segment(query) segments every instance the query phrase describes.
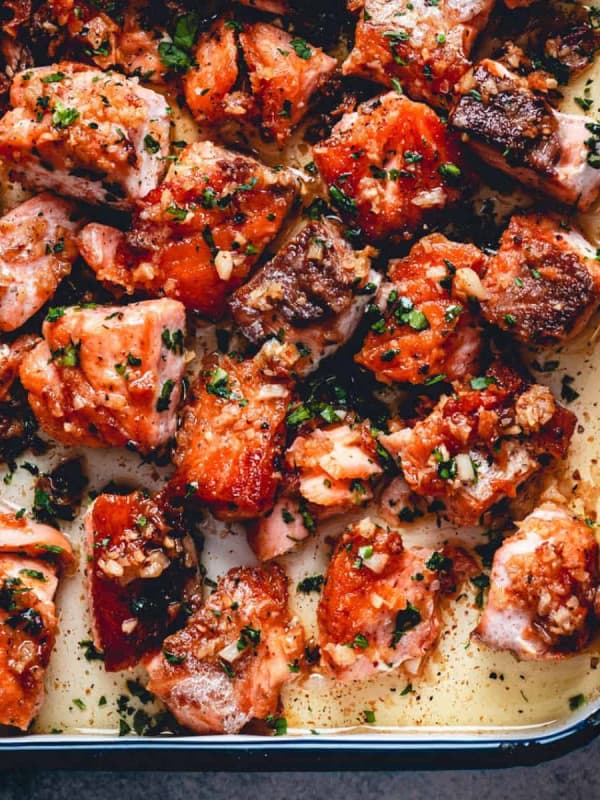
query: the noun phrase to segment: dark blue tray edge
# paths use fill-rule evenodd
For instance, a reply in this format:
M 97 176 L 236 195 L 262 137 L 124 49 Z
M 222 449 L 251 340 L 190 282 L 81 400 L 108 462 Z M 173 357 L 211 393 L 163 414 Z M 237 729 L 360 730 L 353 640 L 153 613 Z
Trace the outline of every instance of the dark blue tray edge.
M 0 769 L 89 770 L 206 771 L 326 771 L 330 770 L 367 771 L 476 769 L 530 766 L 559 757 L 588 743 L 600 732 L 600 709 L 585 719 L 555 733 L 519 740 L 483 740 L 456 738 L 429 740 L 423 738 L 412 741 L 387 739 L 353 739 L 317 737 L 313 739 L 277 738 L 258 738 L 254 741 L 237 741 L 227 738 L 221 742 L 199 738 L 192 740 L 126 738 L 106 741 L 81 741 L 30 742 L 25 738 L 0 740 Z

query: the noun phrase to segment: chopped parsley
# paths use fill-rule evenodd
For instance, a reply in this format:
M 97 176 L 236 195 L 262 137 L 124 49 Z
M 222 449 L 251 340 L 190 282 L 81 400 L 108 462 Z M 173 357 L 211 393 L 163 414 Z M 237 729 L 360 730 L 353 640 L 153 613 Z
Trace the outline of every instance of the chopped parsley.
M 77 109 L 66 107 L 62 103 L 57 103 L 52 115 L 52 123 L 55 128 L 60 130 L 68 128 L 71 125 L 80 117 L 80 113 Z
M 482 572 L 481 574 L 470 579 L 473 584 L 478 590 L 475 599 L 475 603 L 478 608 L 483 608 L 484 595 L 485 591 L 490 585 L 490 580 L 488 575 Z
M 405 634 L 419 624 L 422 618 L 418 609 L 408 601 L 406 607 L 398 612 L 396 616 L 395 627 L 393 635 L 390 643 L 390 647 L 394 648 Z
M 251 645 L 256 648 L 260 642 L 261 636 L 261 631 L 253 628 L 250 626 L 244 626 L 240 632 L 240 637 L 237 642 L 237 649 L 241 652 Z
M 64 79 L 65 75 L 63 72 L 56 72 L 41 78 L 41 82 L 47 84 L 51 83 L 60 82 Z
M 180 656 L 164 648 L 163 648 L 162 652 L 164 656 L 166 661 L 170 664 L 174 665 L 178 665 L 182 663 L 186 660 L 187 656 L 186 654 Z
M 159 412 L 165 411 L 169 409 L 172 393 L 176 383 L 171 379 L 167 379 L 163 385 L 156 405 L 156 410 Z
M 42 582 L 46 582 L 46 578 L 42 572 L 36 570 L 24 568 L 19 570 L 19 574 L 22 574 L 28 577 Z
M 210 379 L 206 384 L 206 389 L 209 394 L 225 399 L 242 399 L 236 395 L 230 387 L 230 377 L 228 373 L 219 366 L 217 366 L 210 374 Z
M 425 567 L 429 570 L 437 572 L 443 572 L 447 573 L 451 571 L 453 565 L 453 561 L 442 553 L 437 551 L 436 550 L 425 564 Z
M 354 649 L 367 649 L 369 645 L 368 639 L 362 634 L 358 633 L 351 642 L 346 645 Z
M 75 343 L 71 340 L 64 348 L 60 348 L 52 352 L 52 361 L 63 367 L 76 367 L 79 363 L 79 358 L 80 342 Z
M 66 310 L 64 306 L 54 307 L 49 308 L 46 318 L 47 322 L 54 322 L 64 316 Z
M 83 640 L 79 642 L 79 647 L 84 650 L 84 657 L 89 661 L 100 660 L 100 661 L 104 660 L 104 654 L 97 650 L 92 640 Z
M 313 592 L 318 593 L 320 592 L 324 584 L 324 577 L 321 573 L 317 575 L 308 576 L 301 580 L 297 585 L 297 591 L 303 594 L 309 594 Z
M 167 350 L 169 350 L 176 354 L 183 354 L 184 350 L 184 335 L 182 330 L 178 329 L 172 332 L 167 329 L 164 329 L 161 337 L 163 343 Z
M 159 141 L 154 138 L 151 134 L 147 134 L 144 138 L 144 146 L 147 152 L 151 154 L 157 153 L 160 149 L 160 145 Z
M 302 38 L 298 37 L 290 41 L 290 45 L 294 50 L 297 56 L 302 59 L 306 60 L 310 59 L 312 55 L 312 51 L 306 41 Z
M 478 377 L 471 379 L 470 384 L 471 388 L 474 390 L 482 391 L 491 385 L 498 383 L 494 377 L 485 377 Z
M 279 717 L 275 718 L 273 715 L 269 715 L 266 719 L 266 722 L 269 727 L 273 729 L 275 736 L 281 736 L 287 734 L 287 720 L 283 717 Z
M 444 455 L 440 449 L 436 447 L 432 454 L 438 465 L 437 470 L 439 477 L 445 480 L 452 480 L 456 477 L 457 469 L 456 460 L 450 457 L 446 459 Z
M 330 187 L 329 192 L 330 198 L 333 204 L 343 213 L 350 215 L 355 215 L 357 211 L 356 201 L 347 195 L 339 187 L 335 186 Z
M 459 182 L 462 174 L 461 169 L 454 163 L 449 162 L 439 165 L 438 170 L 439 174 L 450 184 L 455 184 Z

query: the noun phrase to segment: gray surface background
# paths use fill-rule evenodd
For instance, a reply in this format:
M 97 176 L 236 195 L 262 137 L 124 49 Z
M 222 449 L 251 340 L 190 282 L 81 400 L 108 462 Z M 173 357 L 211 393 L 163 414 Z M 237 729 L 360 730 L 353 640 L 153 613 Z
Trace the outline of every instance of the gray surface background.
M 0 774 L 0 800 L 148 800 L 274 800 L 409 800 L 425 798 L 433 800 L 530 800 L 567 797 L 571 800 L 595 800 L 600 797 L 600 738 L 594 744 L 558 760 L 536 767 L 492 771 L 372 773 L 241 773 L 189 773 L 25 772 Z

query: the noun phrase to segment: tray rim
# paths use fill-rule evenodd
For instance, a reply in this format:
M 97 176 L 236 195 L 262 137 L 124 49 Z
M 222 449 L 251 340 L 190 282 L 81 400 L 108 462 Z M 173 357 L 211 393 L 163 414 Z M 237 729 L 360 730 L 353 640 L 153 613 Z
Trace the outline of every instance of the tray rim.
M 278 738 L 255 736 L 159 737 L 153 738 L 92 735 L 34 735 L 0 739 L 0 770 L 31 769 L 58 770 L 179 771 L 211 772 L 328 771 L 381 771 L 482 769 L 532 766 L 558 758 L 590 743 L 600 732 L 600 706 L 583 714 L 576 722 L 556 725 L 554 730 L 536 736 L 507 733 L 506 737 L 490 734 L 468 736 L 464 733 L 421 736 L 390 734 L 325 734 L 317 736 L 294 736 Z M 151 759 L 154 752 L 161 758 Z

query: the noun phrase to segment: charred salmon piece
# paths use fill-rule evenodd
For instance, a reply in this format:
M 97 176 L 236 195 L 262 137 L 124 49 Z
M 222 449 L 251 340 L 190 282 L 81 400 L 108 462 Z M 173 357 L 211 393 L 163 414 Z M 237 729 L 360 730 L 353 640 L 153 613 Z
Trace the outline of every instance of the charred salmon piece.
M 370 296 L 376 289 L 377 273 L 370 270 L 370 249 L 355 251 L 343 237 L 339 228 L 331 222 L 311 222 L 281 248 L 273 259 L 259 269 L 253 277 L 234 292 L 229 302 L 232 315 L 243 334 L 255 345 L 269 339 L 277 339 L 270 345 L 278 362 L 301 376 L 316 369 L 322 359 L 332 354 L 352 336 L 362 316 Z
M 135 665 L 143 655 L 157 648 L 182 617 L 182 608 L 196 587 L 197 569 L 195 549 L 190 536 L 186 531 L 180 512 L 174 512 L 163 504 L 160 497 L 147 497 L 141 491 L 126 495 L 100 495 L 87 510 L 85 521 L 88 564 L 88 597 L 95 647 L 104 654 L 104 664 L 107 671 L 116 671 Z
M 15 380 L 18 378 L 21 361 L 26 353 L 34 347 L 39 341 L 39 337 L 29 334 L 25 334 L 9 344 L 0 344 L 0 402 L 4 402 L 8 399 Z
M 478 372 L 482 342 L 481 325 L 471 312 L 467 301 L 459 290 L 465 276 L 477 284 L 485 266 L 485 256 L 474 246 L 450 241 L 440 234 L 430 234 L 415 244 L 407 257 L 391 261 L 388 266 L 388 279 L 380 288 L 375 303 L 381 307 L 355 360 L 373 372 L 378 380 L 387 383 L 429 384 L 443 380 L 461 380 Z
M 115 72 L 107 73 L 78 63 L 62 62 L 20 73 L 13 81 L 10 93 L 12 108 L 0 120 L 0 155 L 18 179 L 32 190 L 50 190 L 94 204 L 105 204 L 124 209 L 131 209 L 138 200 L 156 187 L 164 173 L 169 152 L 170 126 L 166 103 L 161 95 L 139 85 L 138 81 Z
M 58 584 L 58 561 L 65 563 L 74 558 L 69 540 L 53 528 L 28 521 L 24 518 L 18 519 L 12 514 L 0 513 L 0 724 L 26 730 L 44 702 L 44 677 L 54 643 L 57 625 L 54 597 Z
M 52 437 L 65 444 L 96 447 L 130 445 L 146 453 L 168 442 L 176 431 L 176 412 L 181 396 L 181 382 L 184 372 L 185 309 L 180 303 L 167 299 L 136 303 L 126 306 L 70 307 L 43 324 L 44 340 L 24 357 L 20 370 L 21 382 L 29 394 L 29 402 L 42 428 Z
M 53 296 L 62 278 L 69 274 L 73 263 L 78 254 L 75 235 L 84 224 L 73 203 L 45 192 L 21 204 L 0 219 L 0 331 L 8 332 L 19 328 Z
M 162 83 L 167 69 L 160 58 L 159 45 L 163 38 L 163 33 L 158 26 L 149 28 L 142 4 L 128 4 L 115 9 L 118 13 L 112 17 L 102 11 L 100 5 L 80 0 L 50 0 L 46 5 L 51 16 L 48 22 L 60 26 L 60 36 L 64 37 L 63 47 L 76 56 L 91 60 L 96 66 L 107 71 L 116 66 L 124 75 L 141 77 L 145 82 Z M 54 52 L 54 42 L 49 51 Z
M 245 519 L 259 516 L 271 508 L 281 476 L 279 462 L 284 446 L 286 411 L 292 395 L 292 385 L 287 377 L 278 378 L 262 368 L 257 359 L 240 360 L 235 357 L 214 355 L 207 358 L 193 391 L 193 399 L 184 412 L 184 420 L 177 437 L 177 448 L 174 458 L 177 468 L 170 484 L 171 493 L 205 505 L 220 519 Z
M 220 18 L 213 23 L 211 28 L 200 35 L 196 46 L 194 64 L 188 71 L 183 79 L 184 94 L 187 105 L 194 117 L 200 122 L 215 124 L 221 122 L 228 117 L 240 118 L 247 115 L 252 107 L 251 98 L 244 91 L 232 91 L 239 77 L 238 52 L 238 37 L 235 24 L 232 20 Z
M 99 279 L 130 292 L 143 291 L 151 295 L 165 295 L 180 301 L 189 309 L 210 317 L 220 317 L 225 309 L 227 296 L 242 283 L 268 243 L 277 235 L 296 195 L 296 181 L 288 171 L 270 169 L 253 158 L 226 150 L 206 140 L 189 145 L 169 170 L 166 180 L 140 203 L 130 230 L 124 233 L 107 225 L 92 224 L 85 227 L 79 238 L 81 253 Z
M 531 383 L 507 366 L 493 364 L 484 376 L 474 378 L 451 396 L 443 396 L 430 414 L 412 427 L 402 427 L 388 435 L 380 435 L 380 441 L 390 454 L 398 458 L 406 481 L 411 490 L 419 495 L 440 500 L 445 504 L 444 514 L 453 522 L 460 525 L 476 524 L 482 515 L 502 498 L 515 497 L 523 482 L 542 468 L 542 462 L 565 457 L 575 427 L 575 416 L 555 402 L 551 392 L 546 387 Z
M 579 333 L 590 318 L 598 299 L 598 272 L 594 249 L 576 229 L 554 216 L 540 214 L 514 215 L 501 239 L 499 251 L 488 260 L 486 273 L 482 283 L 486 297 L 480 305 L 485 318 L 524 343 L 544 345 L 555 344 Z
M 336 69 L 337 61 L 303 39 L 291 35 L 277 27 L 264 23 L 256 23 L 245 27 L 239 36 L 245 63 L 248 69 L 252 94 L 256 104 L 262 134 L 268 139 L 274 139 L 281 147 L 290 136 L 292 130 L 302 119 L 308 111 L 311 99 Z
M 328 567 L 318 610 L 319 643 L 325 668 L 336 679 L 344 681 L 365 679 L 379 672 L 403 668 L 412 675 L 418 673 L 425 657 L 436 645 L 441 629 L 441 593 L 454 590 L 453 561 L 446 553 L 422 547 L 405 549 L 400 532 L 380 527 L 367 518 L 347 529 L 340 538 Z
M 68 51 L 80 50 L 98 66 L 103 69 L 118 63 L 117 54 L 117 44 L 120 28 L 116 21 L 94 4 L 85 0 L 50 0 L 46 3 L 47 25 L 57 28 L 55 40 L 49 47 L 50 54 L 56 51 L 60 43 L 67 46 Z
M 435 3 L 424 0 L 408 3 L 402 0 L 351 0 L 348 4 L 351 10 L 361 12 L 356 28 L 354 46 L 342 67 L 344 75 L 357 75 L 391 87 L 394 80 L 398 80 L 407 94 L 413 99 L 426 101 L 437 107 L 448 105 L 455 84 L 469 68 L 469 55 L 475 39 L 486 24 L 494 4 L 493 0 L 475 0 L 466 3 L 459 0 L 441 0 Z
M 276 713 L 280 689 L 295 676 L 289 666 L 296 666 L 303 652 L 304 637 L 301 625 L 290 617 L 288 609 L 288 583 L 284 571 L 277 564 L 261 568 L 238 567 L 231 570 L 219 580 L 217 587 L 204 604 L 188 621 L 186 627 L 165 639 L 161 652 L 146 662 L 150 678 L 148 689 L 163 701 L 181 724 L 197 733 L 237 733 L 252 719 L 264 720 Z
M 495 650 L 508 650 L 521 660 L 561 659 L 575 653 L 585 647 L 590 640 L 598 605 L 598 546 L 592 530 L 583 522 L 571 516 L 564 507 L 546 501 L 517 525 L 517 532 L 506 539 L 494 555 L 488 598 L 481 620 L 473 633 L 474 638 Z
M 451 125 L 483 160 L 543 194 L 581 210 L 588 209 L 600 192 L 600 129 L 590 117 L 560 113 L 551 107 L 543 93 L 530 87 L 528 79 L 512 72 L 502 63 L 486 59 L 464 76 L 457 88 L 457 98 L 452 108 L 449 119 Z
M 432 109 L 421 103 L 416 103 L 394 91 L 361 104 L 354 112 L 346 113 L 333 129 L 331 137 L 313 146 L 313 158 L 328 188 L 331 202 L 348 222 L 359 227 L 371 241 L 394 235 L 411 238 L 432 211 L 440 211 L 458 200 L 465 182 L 461 167 L 462 161 L 458 141 Z
M 292 130 L 307 113 L 312 98 L 336 68 L 337 62 L 321 50 L 273 25 L 261 22 L 243 25 L 226 19 L 218 19 L 210 30 L 200 35 L 195 56 L 195 64 L 184 77 L 184 89 L 187 105 L 199 122 L 218 123 L 226 119 L 243 120 L 258 124 L 262 134 L 267 140 L 274 140 L 281 146 L 286 142 Z

